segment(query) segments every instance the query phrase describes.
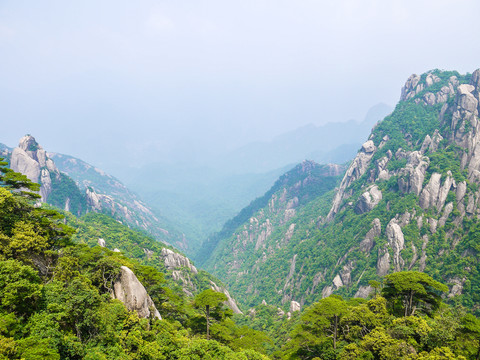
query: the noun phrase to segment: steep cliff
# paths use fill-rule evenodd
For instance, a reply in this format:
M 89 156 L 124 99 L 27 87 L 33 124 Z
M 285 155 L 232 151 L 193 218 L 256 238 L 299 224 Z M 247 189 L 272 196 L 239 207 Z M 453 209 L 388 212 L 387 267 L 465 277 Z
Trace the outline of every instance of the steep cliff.
M 263 239 L 271 237 L 271 220 L 253 216 L 235 231 L 235 235 L 221 240 L 206 266 L 228 284 L 234 294 L 247 293 L 247 304 L 257 304 L 263 299 L 281 305 L 295 299 L 302 305 L 333 293 L 366 297 L 373 289 L 368 283 L 391 272 L 410 269 L 424 271 L 450 285 L 450 297 L 461 295 L 464 303 L 480 305 L 480 298 L 475 290 L 480 284 L 480 279 L 475 275 L 479 270 L 477 232 L 480 228 L 480 127 L 479 116 L 480 70 L 463 76 L 458 73 L 435 70 L 422 75 L 412 75 L 402 89 L 401 98 L 393 113 L 376 125 L 345 173 L 333 197 L 318 196 L 309 203 L 310 211 L 297 211 L 293 216 L 287 215 L 288 205 L 283 210 L 286 223 L 281 236 L 274 246 Z
M 48 155 L 46 151 L 37 143 L 34 137 L 30 135 L 26 135 L 20 139 L 19 146 L 4 154 L 9 158 L 10 166 L 14 171 L 19 172 L 25 175 L 32 181 L 41 185 L 39 193 L 41 197 L 40 201 L 49 203 L 60 208 L 78 215 L 87 211 L 87 202 L 85 197 L 79 190 L 73 181 L 67 176 L 59 171 L 54 162 Z

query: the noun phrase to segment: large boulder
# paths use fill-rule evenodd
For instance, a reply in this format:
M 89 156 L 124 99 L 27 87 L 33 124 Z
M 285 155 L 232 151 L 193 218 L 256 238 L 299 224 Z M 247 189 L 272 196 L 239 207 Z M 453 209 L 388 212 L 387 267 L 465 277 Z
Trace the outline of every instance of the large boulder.
M 154 303 L 144 287 L 135 275 L 132 270 L 125 266 L 122 266 L 119 279 L 115 282 L 112 297 L 121 301 L 126 306 L 129 311 L 136 311 L 140 317 L 145 318 L 152 316 L 161 320 L 161 316 Z
M 358 214 L 362 214 L 371 211 L 382 199 L 382 193 L 379 189 L 377 185 L 372 185 L 367 191 L 362 194 L 356 204 L 355 211 Z

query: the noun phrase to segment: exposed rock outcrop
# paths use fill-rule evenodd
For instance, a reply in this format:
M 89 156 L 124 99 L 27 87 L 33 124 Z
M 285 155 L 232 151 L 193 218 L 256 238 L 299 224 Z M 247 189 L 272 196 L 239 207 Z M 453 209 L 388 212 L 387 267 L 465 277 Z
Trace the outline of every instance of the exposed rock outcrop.
M 162 248 L 161 256 L 163 259 L 164 263 L 168 270 L 175 270 L 183 268 L 187 268 L 195 274 L 199 273 L 194 265 L 190 261 L 188 258 L 171 250 L 166 248 Z
M 114 286 L 112 297 L 123 302 L 129 311 L 136 311 L 140 317 L 145 318 L 152 316 L 161 320 L 161 316 L 152 300 L 144 287 L 135 275 L 132 270 L 125 266 L 122 266 L 120 275 Z
M 219 286 L 212 281 L 210 281 L 211 287 L 214 291 L 219 292 L 220 292 L 226 295 L 227 299 L 227 301 L 225 301 L 225 305 L 229 307 L 235 314 L 243 314 L 243 313 L 239 308 L 236 302 L 225 288 Z
M 290 312 L 292 313 L 298 311 L 302 310 L 301 309 L 301 305 L 297 301 L 293 301 L 293 299 L 290 304 Z
M 346 191 L 349 185 L 354 181 L 358 179 L 365 173 L 376 150 L 373 140 L 369 140 L 363 144 L 361 150 L 360 150 L 348 169 L 342 181 L 338 190 L 335 195 L 331 208 L 327 217 L 327 221 L 331 221 L 340 208 L 342 201 L 350 196 Z
M 13 150 L 10 159 L 10 165 L 12 169 L 25 175 L 33 182 L 41 184 L 39 194 L 41 197 L 41 202 L 46 202 L 52 190 L 52 186 L 51 177 L 54 176 L 58 178 L 60 174 L 53 161 L 48 157 L 46 152 L 36 141 L 34 137 L 30 135 L 26 135 L 20 139 L 19 146 Z
M 374 246 L 374 238 L 380 236 L 381 234 L 381 223 L 379 219 L 375 218 L 372 223 L 372 227 L 367 233 L 364 239 L 360 244 L 360 250 L 366 253 L 370 253 L 371 250 Z
M 371 211 L 382 199 L 382 192 L 379 190 L 377 185 L 372 185 L 367 191 L 362 194 L 356 204 L 355 211 L 358 214 L 362 214 Z
M 404 261 L 401 255 L 401 250 L 403 250 L 405 241 L 403 233 L 400 226 L 397 222 L 396 219 L 392 219 L 389 223 L 386 228 L 386 232 L 388 243 L 390 247 L 393 251 L 393 263 L 395 271 L 401 271 L 404 265 Z
M 369 285 L 367 286 L 360 286 L 354 296 L 356 298 L 362 298 L 366 299 L 372 293 L 374 289 Z

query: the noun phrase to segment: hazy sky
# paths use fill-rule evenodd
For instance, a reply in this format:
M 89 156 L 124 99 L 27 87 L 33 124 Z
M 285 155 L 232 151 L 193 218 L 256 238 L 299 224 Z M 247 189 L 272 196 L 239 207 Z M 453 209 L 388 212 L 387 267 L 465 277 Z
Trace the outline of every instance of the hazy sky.
M 14 146 L 25 133 L 31 133 L 48 150 L 71 154 L 111 171 L 122 161 L 131 162 L 141 156 L 145 161 L 205 157 L 214 152 L 225 151 L 254 140 L 267 140 L 281 133 L 309 123 L 362 119 L 368 109 L 380 101 L 395 106 L 404 82 L 411 73 L 420 73 L 435 68 L 471 72 L 480 67 L 480 1 L 476 0 L 357 0 L 318 1 L 310 0 L 214 0 L 172 1 L 124 0 L 39 1 L 0 0 L 0 104 L 1 142 Z

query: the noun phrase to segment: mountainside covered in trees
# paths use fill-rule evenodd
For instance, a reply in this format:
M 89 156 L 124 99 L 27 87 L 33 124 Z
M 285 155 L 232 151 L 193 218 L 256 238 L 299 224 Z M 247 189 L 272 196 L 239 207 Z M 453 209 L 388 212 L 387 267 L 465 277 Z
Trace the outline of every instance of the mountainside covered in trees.
M 253 306 L 264 300 L 279 305 L 296 301 L 303 305 L 333 294 L 365 297 L 373 291 L 368 281 L 379 280 L 388 273 L 404 270 L 417 270 L 424 271 L 449 285 L 449 297 L 462 294 L 461 301 L 475 309 L 480 303 L 477 290 L 480 285 L 477 236 L 480 192 L 480 130 L 479 115 L 480 70 L 463 76 L 458 73 L 435 70 L 420 76 L 411 75 L 402 90 L 401 99 L 394 112 L 377 125 L 350 165 L 337 189 L 310 200 L 308 204 L 291 215 L 286 217 L 289 202 L 285 202 L 282 227 L 271 227 L 277 217 L 275 207 L 282 193 L 270 194 L 268 201 L 223 236 L 205 264 L 206 268 L 224 280 L 235 295 L 242 294 L 244 303 Z M 290 187 L 284 187 L 286 196 L 292 194 Z

